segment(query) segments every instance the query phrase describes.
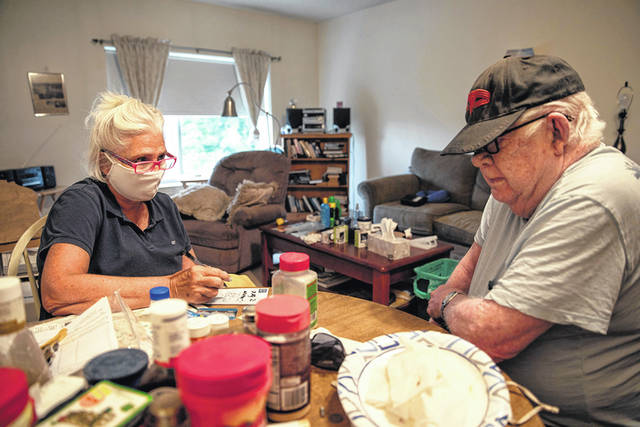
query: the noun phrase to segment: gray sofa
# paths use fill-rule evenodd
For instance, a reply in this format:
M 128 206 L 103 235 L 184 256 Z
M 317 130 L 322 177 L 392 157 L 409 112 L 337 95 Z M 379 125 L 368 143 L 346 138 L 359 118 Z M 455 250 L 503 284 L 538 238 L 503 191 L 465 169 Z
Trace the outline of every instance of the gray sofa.
M 391 218 L 398 223 L 398 229 L 403 230 L 410 227 L 413 233 L 419 235 L 436 235 L 442 240 L 466 246 L 470 246 L 481 219 L 482 212 L 490 194 L 490 189 L 478 169 L 473 166 L 469 155 L 449 156 L 441 156 L 439 151 L 432 151 L 417 147 L 412 154 L 409 173 L 372 179 L 361 182 L 358 186 L 358 192 L 364 202 L 364 213 L 373 218 L 373 222 L 377 223 L 384 217 Z M 402 197 L 409 194 L 414 194 L 421 190 L 446 190 L 451 198 L 445 203 L 429 203 L 414 207 L 401 204 Z

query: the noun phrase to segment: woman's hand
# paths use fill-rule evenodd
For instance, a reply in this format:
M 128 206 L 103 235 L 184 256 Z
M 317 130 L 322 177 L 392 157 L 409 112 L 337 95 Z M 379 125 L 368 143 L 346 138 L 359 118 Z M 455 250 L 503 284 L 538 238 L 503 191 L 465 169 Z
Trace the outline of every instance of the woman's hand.
M 224 271 L 214 267 L 199 265 L 194 265 L 177 272 L 169 277 L 170 285 L 169 285 L 171 297 L 183 299 L 191 303 L 203 303 L 208 301 L 217 295 L 218 289 L 224 286 L 224 282 L 230 279 L 229 275 Z

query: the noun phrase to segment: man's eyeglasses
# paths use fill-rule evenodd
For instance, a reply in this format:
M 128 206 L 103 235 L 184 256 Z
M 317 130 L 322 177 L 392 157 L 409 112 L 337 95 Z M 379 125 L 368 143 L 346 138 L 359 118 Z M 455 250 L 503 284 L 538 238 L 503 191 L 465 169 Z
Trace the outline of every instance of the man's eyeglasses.
M 488 144 L 473 152 L 474 156 L 485 152 L 492 155 L 497 154 L 500 150 L 498 139 L 499 138 L 504 136 L 511 132 L 523 127 L 536 121 L 546 117 L 552 113 L 548 113 L 532 119 L 516 126 L 505 131 L 498 137 L 493 140 Z M 568 121 L 572 121 L 573 117 L 564 114 Z
M 114 157 L 121 162 L 133 168 L 136 174 L 142 174 L 147 173 L 153 171 L 156 167 L 161 170 L 166 170 L 172 168 L 176 164 L 177 159 L 174 155 L 168 154 L 163 158 L 159 160 L 153 161 L 132 162 L 108 150 L 100 150 Z

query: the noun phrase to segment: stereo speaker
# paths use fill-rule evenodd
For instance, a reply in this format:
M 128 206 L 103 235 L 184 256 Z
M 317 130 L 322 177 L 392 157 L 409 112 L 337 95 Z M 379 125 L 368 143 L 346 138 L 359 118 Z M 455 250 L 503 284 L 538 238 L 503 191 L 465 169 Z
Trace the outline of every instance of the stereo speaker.
M 52 188 L 56 187 L 56 182 L 55 171 L 53 166 L 41 166 L 44 186 L 44 188 Z
M 350 125 L 350 108 L 333 108 L 333 120 L 334 128 L 345 129 L 349 129 Z
M 286 110 L 287 124 L 295 131 L 300 131 L 302 127 L 303 123 L 303 108 L 287 108 Z

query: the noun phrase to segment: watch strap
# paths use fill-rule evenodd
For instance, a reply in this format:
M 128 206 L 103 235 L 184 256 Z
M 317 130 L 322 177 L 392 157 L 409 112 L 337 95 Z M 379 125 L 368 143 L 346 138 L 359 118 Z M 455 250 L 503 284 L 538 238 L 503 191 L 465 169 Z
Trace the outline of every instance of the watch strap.
M 462 293 L 457 291 L 452 291 L 446 295 L 442 301 L 440 317 L 444 319 L 444 312 L 446 307 L 453 299 L 459 295 L 462 295 Z

